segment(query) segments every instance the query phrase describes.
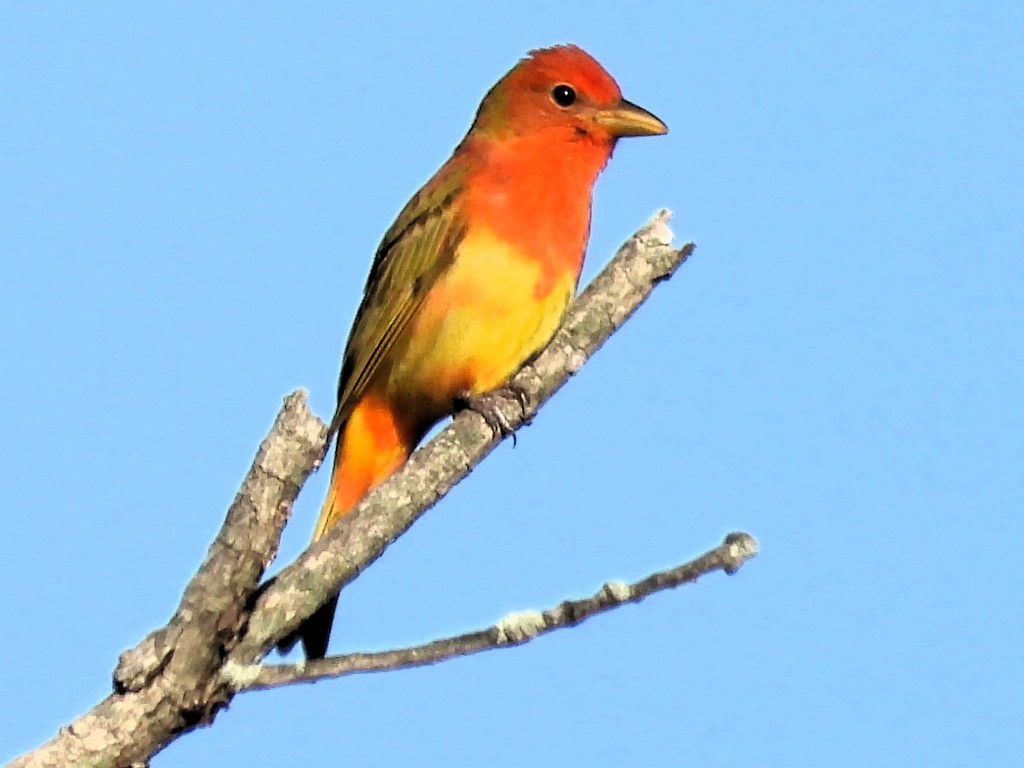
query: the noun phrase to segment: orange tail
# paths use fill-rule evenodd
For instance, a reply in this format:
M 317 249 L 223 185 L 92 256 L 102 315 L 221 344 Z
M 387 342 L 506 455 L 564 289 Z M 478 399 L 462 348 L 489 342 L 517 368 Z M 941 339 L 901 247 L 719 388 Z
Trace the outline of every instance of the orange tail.
M 400 423 L 399 416 L 385 399 L 369 392 L 361 399 L 339 431 L 330 485 L 313 537 L 317 541 L 342 517 L 352 511 L 366 493 L 386 478 L 406 460 L 420 437 Z M 312 615 L 298 630 L 307 658 L 313 659 L 325 657 L 338 598 L 337 594 Z

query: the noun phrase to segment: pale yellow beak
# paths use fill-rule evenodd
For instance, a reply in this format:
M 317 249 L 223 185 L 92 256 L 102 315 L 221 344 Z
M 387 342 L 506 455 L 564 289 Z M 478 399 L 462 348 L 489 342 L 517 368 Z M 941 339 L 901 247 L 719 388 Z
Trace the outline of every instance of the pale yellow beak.
M 657 117 L 641 107 L 623 98 L 616 106 L 610 108 L 597 110 L 593 116 L 594 122 L 606 129 L 616 138 L 661 135 L 668 133 L 668 127 Z

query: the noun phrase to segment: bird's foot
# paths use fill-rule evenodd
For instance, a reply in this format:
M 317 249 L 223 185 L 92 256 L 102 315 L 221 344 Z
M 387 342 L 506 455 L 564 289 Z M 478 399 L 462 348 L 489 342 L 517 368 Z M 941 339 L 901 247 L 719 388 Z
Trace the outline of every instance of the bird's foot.
M 508 383 L 480 395 L 467 392 L 460 395 L 456 402 L 458 408 L 471 410 L 479 414 L 496 435 L 503 437 L 512 436 L 515 446 L 515 438 L 514 429 L 501 409 L 501 399 L 514 399 L 519 405 L 524 418 L 530 402 L 529 395 L 523 387 L 512 383 Z M 530 420 L 524 420 L 523 424 L 528 424 Z

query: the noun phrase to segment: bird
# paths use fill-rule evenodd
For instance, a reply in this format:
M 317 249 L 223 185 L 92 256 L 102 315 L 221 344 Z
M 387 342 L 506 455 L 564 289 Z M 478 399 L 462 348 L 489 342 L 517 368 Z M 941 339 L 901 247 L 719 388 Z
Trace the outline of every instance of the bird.
M 552 339 L 575 294 L 589 237 L 593 186 L 620 138 L 666 134 L 667 126 L 652 113 L 623 98 L 616 80 L 589 54 L 576 45 L 564 44 L 530 51 L 485 94 L 469 130 L 450 157 L 402 209 L 377 248 L 343 355 L 331 433 L 337 435 L 330 484 L 312 538 L 317 542 L 371 490 L 402 465 L 433 425 L 462 407 L 474 407 L 486 393 L 503 387 L 518 369 Z M 338 595 L 316 610 L 282 646 L 284 651 L 300 636 L 308 660 L 326 656 Z

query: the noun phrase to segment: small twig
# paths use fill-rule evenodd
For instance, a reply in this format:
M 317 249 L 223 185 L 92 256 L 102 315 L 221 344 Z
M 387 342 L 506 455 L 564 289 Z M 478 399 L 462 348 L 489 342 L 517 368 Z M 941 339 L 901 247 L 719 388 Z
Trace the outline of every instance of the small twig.
M 228 664 L 221 670 L 226 682 L 237 691 L 266 689 L 361 673 L 390 671 L 427 665 L 484 651 L 519 645 L 553 631 L 574 626 L 594 616 L 629 603 L 636 603 L 657 592 L 694 582 L 701 576 L 719 570 L 732 574 L 757 553 L 757 542 L 751 535 L 740 532 L 729 534 L 722 544 L 692 561 L 650 575 L 632 584 L 608 581 L 593 596 L 564 602 L 545 611 L 525 611 L 508 615 L 486 629 L 437 640 L 418 646 L 381 652 L 347 654 L 299 664 L 265 665 Z

